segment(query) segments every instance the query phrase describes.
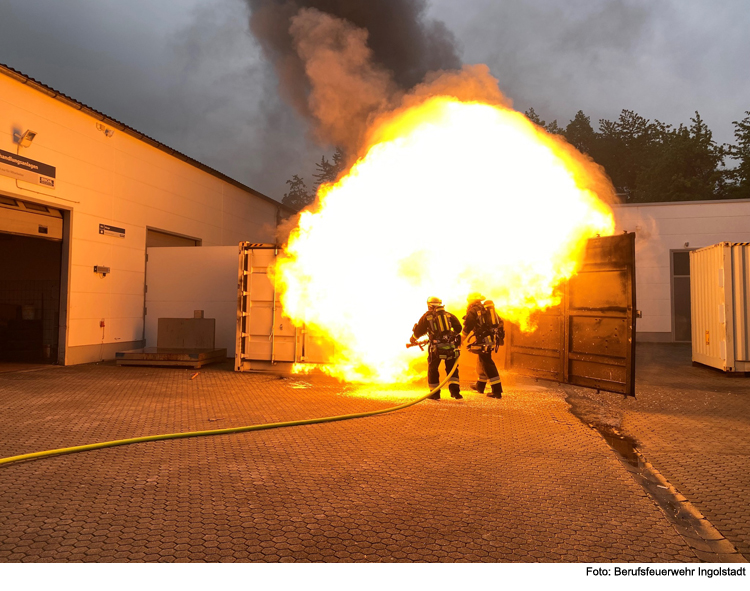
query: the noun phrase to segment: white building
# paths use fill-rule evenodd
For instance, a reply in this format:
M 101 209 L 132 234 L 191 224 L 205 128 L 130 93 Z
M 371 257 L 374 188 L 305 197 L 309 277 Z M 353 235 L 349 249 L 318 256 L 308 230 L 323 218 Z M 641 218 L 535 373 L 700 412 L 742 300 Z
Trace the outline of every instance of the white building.
M 147 271 L 146 249 L 150 246 L 236 246 L 240 241 L 274 242 L 279 216 L 289 213 L 280 203 L 10 68 L 0 65 L 0 360 L 57 362 L 68 365 L 113 358 L 116 351 L 144 346 L 144 294 Z
M 723 200 L 713 201 L 674 202 L 618 205 L 614 207 L 617 231 L 636 232 L 636 291 L 637 307 L 643 314 L 636 324 L 638 341 L 687 342 L 691 340 L 690 264 L 689 251 L 723 242 L 750 242 L 750 200 Z

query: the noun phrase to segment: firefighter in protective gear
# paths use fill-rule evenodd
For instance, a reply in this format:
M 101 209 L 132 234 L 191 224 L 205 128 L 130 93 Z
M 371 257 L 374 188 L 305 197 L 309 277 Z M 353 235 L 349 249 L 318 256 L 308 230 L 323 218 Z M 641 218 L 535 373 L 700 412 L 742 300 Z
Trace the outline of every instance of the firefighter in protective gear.
M 472 331 L 475 339 L 466 346 L 470 352 L 477 354 L 477 368 L 478 380 L 472 389 L 483 394 L 488 381 L 492 391 L 486 395 L 493 398 L 502 398 L 502 385 L 497 368 L 492 358 L 492 351 L 497 349 L 504 341 L 504 329 L 503 322 L 496 313 L 493 301 L 485 300 L 484 296 L 478 293 L 471 293 L 467 299 L 468 307 L 464 322 L 463 334 L 466 339 Z
M 413 334 L 409 341 L 414 344 L 419 338 L 427 334 L 429 338 L 428 367 L 428 384 L 431 391 L 440 384 L 439 369 L 441 361 L 445 361 L 445 370 L 448 374 L 457 362 L 460 352 L 461 324 L 457 317 L 445 310 L 441 300 L 436 297 L 431 297 L 427 300 L 428 310 L 413 327 Z M 457 367 L 449 382 L 449 389 L 451 397 L 457 399 L 462 399 L 459 384 L 459 371 Z M 430 396 L 431 399 L 440 399 L 440 390 Z

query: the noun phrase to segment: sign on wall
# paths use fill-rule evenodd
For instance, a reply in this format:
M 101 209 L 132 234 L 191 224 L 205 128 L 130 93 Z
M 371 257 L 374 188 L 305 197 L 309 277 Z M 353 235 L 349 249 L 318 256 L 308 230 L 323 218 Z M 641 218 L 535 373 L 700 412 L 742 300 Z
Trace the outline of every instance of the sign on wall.
M 125 229 L 109 225 L 103 224 L 99 224 L 99 234 L 116 237 L 123 238 L 125 237 Z
M 0 175 L 7 176 L 31 183 L 54 189 L 55 187 L 56 167 L 36 161 L 4 150 L 0 150 Z

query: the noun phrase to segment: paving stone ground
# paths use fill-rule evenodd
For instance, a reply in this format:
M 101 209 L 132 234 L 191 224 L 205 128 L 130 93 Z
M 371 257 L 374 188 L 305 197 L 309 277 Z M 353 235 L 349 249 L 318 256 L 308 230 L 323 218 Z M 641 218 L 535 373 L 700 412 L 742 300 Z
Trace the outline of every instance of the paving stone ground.
M 643 344 L 638 346 L 637 361 L 636 400 L 610 394 L 596 394 L 582 389 L 569 389 L 574 404 L 579 403 L 586 407 L 587 417 L 594 422 L 608 424 L 635 440 L 638 449 L 681 494 L 685 496 L 746 559 L 750 561 L 750 378 L 729 376 L 717 370 L 700 365 L 692 366 L 690 345 L 674 344 Z
M 369 418 L 246 433 L 137 444 L 0 466 L 0 562 L 145 562 L 228 561 L 283 562 L 696 562 L 698 558 L 597 432 L 571 414 L 564 389 L 516 379 L 500 402 L 465 390 L 465 400 L 426 401 L 404 410 Z M 104 363 L 39 371 L 0 373 L 0 457 L 115 439 L 346 414 L 392 406 L 424 394 L 423 386 L 386 387 L 377 395 L 318 376 L 283 379 L 270 375 L 234 373 L 229 364 L 194 370 L 124 367 Z M 626 420 L 636 425 L 660 414 L 659 409 L 648 405 Z M 747 483 L 738 478 L 736 489 L 716 495 L 717 507 L 733 494 L 747 498 Z M 687 456 L 671 461 L 672 450 L 657 446 L 678 479 Z M 742 451 L 747 440 L 741 432 L 733 449 Z

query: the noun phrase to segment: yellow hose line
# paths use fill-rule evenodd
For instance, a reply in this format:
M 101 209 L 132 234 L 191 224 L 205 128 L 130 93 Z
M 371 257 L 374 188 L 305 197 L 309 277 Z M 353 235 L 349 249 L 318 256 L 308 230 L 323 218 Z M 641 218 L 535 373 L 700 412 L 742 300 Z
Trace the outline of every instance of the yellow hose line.
M 397 411 L 416 404 L 426 399 L 444 386 L 455 372 L 458 367 L 458 359 L 453 368 L 439 385 L 427 394 L 413 401 L 389 408 L 373 411 L 344 415 L 286 422 L 272 423 L 222 429 L 155 435 L 104 442 L 25 454 L 0 459 L 0 465 L 16 462 L 85 451 L 130 444 L 172 439 L 246 432 L 277 428 L 337 421 L 372 416 Z

